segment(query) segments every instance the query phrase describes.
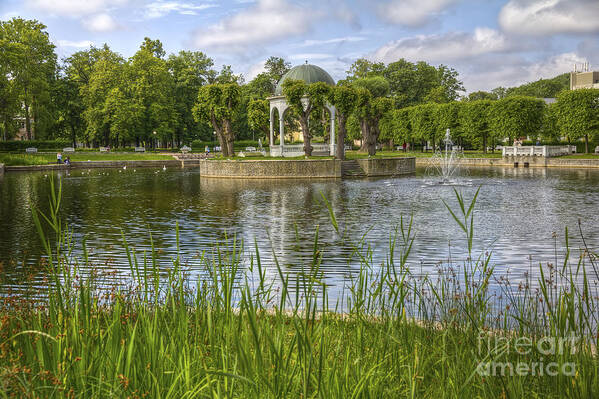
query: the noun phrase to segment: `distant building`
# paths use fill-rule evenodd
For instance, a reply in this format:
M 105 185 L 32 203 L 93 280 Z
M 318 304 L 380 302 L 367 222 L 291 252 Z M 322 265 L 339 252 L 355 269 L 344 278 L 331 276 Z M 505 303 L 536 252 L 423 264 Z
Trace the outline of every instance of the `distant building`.
M 589 71 L 589 65 L 584 63 L 582 72 L 577 71 L 576 65 L 574 71 L 570 73 L 570 89 L 573 90 L 585 88 L 599 88 L 599 71 Z

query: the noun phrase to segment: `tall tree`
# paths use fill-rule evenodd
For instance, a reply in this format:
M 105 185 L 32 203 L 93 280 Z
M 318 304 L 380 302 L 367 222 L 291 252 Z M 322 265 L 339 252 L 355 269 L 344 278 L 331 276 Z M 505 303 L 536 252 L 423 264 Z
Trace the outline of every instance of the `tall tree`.
M 44 106 L 48 106 L 50 82 L 55 76 L 56 66 L 56 55 L 54 51 L 54 45 L 50 42 L 48 34 L 45 30 L 46 26 L 36 20 L 27 20 L 20 18 L 14 18 L 9 21 L 0 21 L 0 47 L 3 52 L 3 61 L 8 65 L 8 72 L 14 81 L 14 87 L 23 105 L 23 115 L 28 139 L 34 139 L 34 133 L 31 126 L 31 116 L 42 115 Z
M 213 69 L 213 61 L 202 52 L 181 51 L 176 55 L 172 54 L 168 57 L 167 64 L 168 69 L 173 79 L 174 89 L 173 95 L 176 100 L 174 104 L 176 112 L 174 146 L 180 146 L 183 140 L 190 141 L 199 135 L 202 128 L 200 124 L 194 120 L 192 112 L 193 107 L 197 99 L 199 88 L 213 79 L 216 73 Z
M 233 129 L 233 120 L 239 104 L 241 100 L 241 90 L 238 84 L 232 83 L 226 84 L 213 84 L 204 86 L 200 88 L 197 102 L 193 109 L 194 116 L 198 121 L 202 120 L 211 124 L 216 134 L 224 156 L 234 156 L 234 147 L 235 133 Z
M 347 133 L 347 121 L 349 117 L 354 110 L 356 105 L 357 95 L 356 91 L 353 87 L 341 86 L 331 88 L 331 92 L 329 96 L 329 100 L 336 108 L 336 120 L 338 128 L 337 131 L 337 144 L 336 153 L 338 159 L 345 160 L 345 140 Z
M 529 136 L 536 136 L 538 134 L 541 127 L 545 104 L 543 100 L 530 97 L 518 96 L 506 97 L 500 100 L 492 102 L 490 110 L 490 127 L 499 137 L 508 137 L 511 143 L 516 137 Z
M 492 104 L 491 100 L 479 100 L 475 101 L 469 101 L 462 104 L 459 114 L 460 121 L 464 134 L 469 140 L 471 142 L 486 153 L 491 132 L 489 128 L 489 110 Z
M 283 75 L 288 72 L 291 68 L 291 64 L 280 57 L 270 56 L 265 62 L 265 67 L 266 73 L 271 80 L 275 86 L 279 82 Z
M 290 108 L 298 115 L 304 141 L 304 151 L 306 156 L 311 156 L 312 152 L 311 140 L 312 136 L 309 127 L 309 122 L 310 114 L 313 110 L 320 111 L 323 107 L 328 97 L 331 88 L 326 84 L 322 82 L 318 82 L 308 85 L 304 82 L 300 80 L 286 79 L 283 84 L 283 93 L 286 98 Z
M 86 131 L 85 136 L 86 140 L 92 144 L 98 141 L 108 146 L 111 136 L 111 129 L 109 108 L 106 107 L 110 95 L 114 88 L 119 88 L 126 85 L 125 72 L 126 65 L 124 59 L 118 54 L 112 51 L 105 45 L 97 55 L 97 60 L 93 63 L 87 83 L 82 85 L 80 89 L 83 98 L 83 102 L 85 109 L 83 114 L 86 124 Z M 120 138 L 124 140 L 123 134 L 132 134 L 135 132 L 123 132 Z M 126 137 L 127 140 L 132 137 Z
M 138 52 L 132 57 L 126 70 L 127 83 L 131 88 L 132 99 L 137 106 L 138 113 L 136 118 L 140 124 L 140 139 L 152 141 L 157 138 L 164 142 L 176 142 L 175 131 L 176 117 L 174 101 L 174 83 L 165 60 L 157 56 L 158 50 L 151 51 L 145 46 L 148 42 L 144 42 Z M 152 41 L 153 47 L 161 47 L 158 41 Z
M 562 135 L 566 136 L 571 140 L 585 139 L 585 152 L 589 153 L 589 137 L 594 138 L 599 137 L 599 89 L 578 89 L 580 90 L 563 91 L 558 95 L 557 108 L 557 124 Z

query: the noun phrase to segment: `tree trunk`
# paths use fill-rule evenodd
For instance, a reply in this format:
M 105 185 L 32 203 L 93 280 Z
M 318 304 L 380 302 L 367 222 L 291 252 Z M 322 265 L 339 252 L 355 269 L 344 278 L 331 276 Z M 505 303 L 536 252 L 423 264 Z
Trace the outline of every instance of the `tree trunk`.
M 360 126 L 362 137 L 362 141 L 361 146 L 359 150 L 361 152 L 367 152 L 368 150 L 368 145 L 370 134 L 370 127 L 366 119 L 362 120 L 360 120 Z
M 25 118 L 25 124 L 27 136 L 27 139 L 30 140 L 32 139 L 31 132 L 31 125 L 29 115 L 29 106 L 25 100 L 24 104 Z
M 486 154 L 487 152 L 487 135 L 485 134 L 483 134 L 483 153 Z
M 216 119 L 216 118 L 212 113 L 211 117 L 211 121 L 213 128 L 216 133 L 217 138 L 223 155 L 224 157 L 228 157 L 229 156 L 228 147 L 227 147 L 225 139 L 223 135 L 223 130 Z
M 227 149 L 228 156 L 233 156 L 235 155 L 234 148 L 234 134 L 232 130 L 231 121 L 227 119 L 226 118 L 223 122 L 223 135 Z
M 588 134 L 585 134 L 585 153 L 588 154 L 589 152 L 589 139 Z
M 311 156 L 312 154 L 311 138 L 312 138 L 309 128 L 308 120 L 309 116 L 309 111 L 299 118 L 304 140 L 304 148 L 305 156 Z
M 73 148 L 76 148 L 76 130 L 74 124 L 71 123 L 71 127 L 72 139 Z
M 345 160 L 345 144 L 344 144 L 346 133 L 346 117 L 338 112 L 337 116 L 338 128 L 338 134 L 336 146 L 336 154 L 337 158 L 341 160 Z
M 370 156 L 374 156 L 376 153 L 376 148 L 377 142 L 380 132 L 378 125 L 378 120 L 374 120 L 376 121 L 373 121 L 373 125 L 369 128 L 368 152 L 369 157 Z

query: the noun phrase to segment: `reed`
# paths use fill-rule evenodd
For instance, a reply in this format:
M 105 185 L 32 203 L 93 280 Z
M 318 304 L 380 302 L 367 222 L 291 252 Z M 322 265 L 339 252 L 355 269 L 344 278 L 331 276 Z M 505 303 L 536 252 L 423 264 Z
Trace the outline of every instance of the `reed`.
M 373 264 L 367 240 L 355 243 L 354 256 L 361 262 L 342 299 L 331 304 L 321 267 L 318 228 L 315 232 L 313 257 L 310 265 L 291 277 L 275 259 L 278 278 L 269 280 L 256 244 L 250 254 L 233 238 L 201 256 L 205 277 L 193 280 L 179 255 L 169 265 L 159 264 L 153 244 L 149 253 L 137 254 L 123 236 L 123 249 L 128 257 L 131 281 L 109 287 L 98 273 L 82 274 L 92 265 L 83 242 L 76 258 L 71 231 L 59 220 L 60 186 L 52 188 L 49 214 L 32 213 L 47 254 L 48 287 L 41 300 L 4 296 L 0 310 L 0 397 L 165 398 L 225 397 L 362 398 L 402 397 L 485 398 L 555 397 L 592 398 L 599 392 L 598 365 L 596 352 L 598 304 L 596 258 L 587 251 L 574 266 L 567 262 L 538 266 L 540 279 L 527 278 L 516 286 L 496 275 L 490 254 L 475 255 L 473 221 L 476 195 L 469 203 L 456 191 L 457 207 L 448 206 L 449 216 L 460 226 L 469 245 L 466 261 L 447 261 L 434 276 L 415 273 L 410 266 L 410 250 L 416 239 L 410 219 L 404 219 L 389 236 L 388 255 L 384 264 Z M 558 375 L 502 372 L 481 373 L 481 365 L 490 364 L 556 364 Z M 551 340 L 575 336 L 577 340 L 547 354 Z M 343 235 L 332 208 L 328 207 L 336 232 Z M 490 282 L 500 281 L 500 293 L 490 290 Z M 575 364 L 574 374 L 561 370 L 566 364 Z M 249 255 L 249 267 L 242 269 L 242 260 Z M 525 342 L 534 348 L 527 353 Z

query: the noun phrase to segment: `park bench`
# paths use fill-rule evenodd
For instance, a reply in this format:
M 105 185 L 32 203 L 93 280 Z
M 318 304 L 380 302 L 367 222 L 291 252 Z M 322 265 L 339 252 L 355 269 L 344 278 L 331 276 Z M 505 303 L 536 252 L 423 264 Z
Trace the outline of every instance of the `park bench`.
M 187 146 L 184 146 L 179 150 L 183 153 L 187 153 L 191 151 L 191 148 Z
M 64 149 L 63 147 L 63 152 L 68 153 L 74 153 L 75 151 L 76 150 L 72 147 L 65 147 Z
M 26 153 L 36 153 L 38 152 L 37 148 L 33 147 L 26 148 Z
M 347 144 L 344 145 L 344 150 L 347 151 L 352 150 L 352 146 Z
M 596 147 L 594 152 L 596 153 L 594 154 L 599 154 L 599 146 Z
M 99 147 L 99 151 L 102 152 L 109 152 L 109 148 L 107 147 Z
M 247 152 L 255 152 L 257 151 L 255 147 L 253 147 L 249 146 L 251 147 L 246 147 L 245 150 Z
M 135 150 L 133 151 L 138 152 L 146 152 L 146 151 L 145 147 L 135 147 Z
M 215 152 L 219 152 L 223 150 L 222 149 L 221 146 L 215 146 L 214 149 Z

